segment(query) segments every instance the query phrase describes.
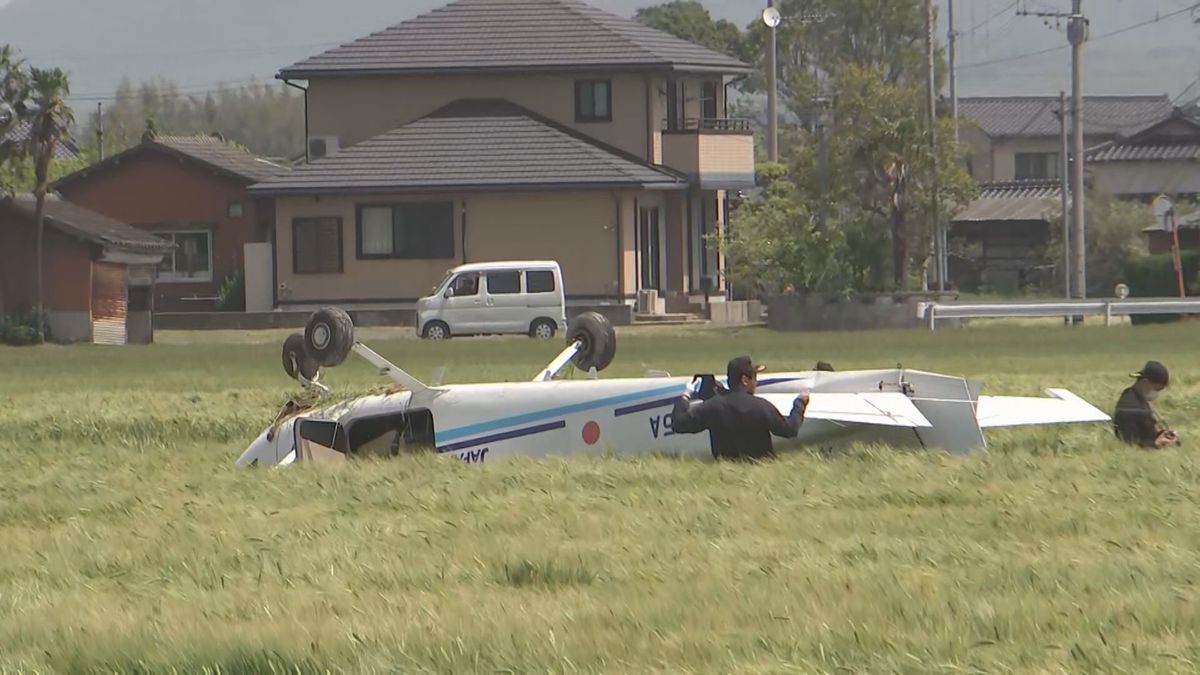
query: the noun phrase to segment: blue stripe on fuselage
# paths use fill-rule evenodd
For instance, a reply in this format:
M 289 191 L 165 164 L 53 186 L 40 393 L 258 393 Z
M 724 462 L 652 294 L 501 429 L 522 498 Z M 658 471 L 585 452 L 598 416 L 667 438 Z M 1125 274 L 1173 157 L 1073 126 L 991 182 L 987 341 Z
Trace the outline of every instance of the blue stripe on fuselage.
M 506 417 L 436 432 L 437 441 L 440 445 L 469 436 L 486 433 L 513 426 L 534 423 L 552 418 L 621 404 L 648 398 L 657 398 L 670 394 L 682 394 L 684 388 L 678 384 L 670 386 L 607 397 L 595 400 Z
M 543 432 L 566 428 L 565 421 L 558 421 L 527 428 L 518 429 L 445 446 L 437 448 L 439 453 L 452 452 L 487 444 L 533 435 Z

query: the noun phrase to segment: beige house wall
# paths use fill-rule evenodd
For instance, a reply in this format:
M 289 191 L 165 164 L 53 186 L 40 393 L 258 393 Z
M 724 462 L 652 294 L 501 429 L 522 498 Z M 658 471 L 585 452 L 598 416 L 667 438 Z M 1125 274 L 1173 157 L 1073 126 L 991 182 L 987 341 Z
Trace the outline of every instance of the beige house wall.
M 734 174 L 751 175 L 755 174 L 754 149 L 754 139 L 753 134 L 719 133 L 700 134 L 698 140 L 698 158 L 701 172 L 722 175 Z
M 1023 139 L 1017 140 L 996 142 L 993 146 L 992 154 L 993 160 L 993 181 L 1011 181 L 1015 179 L 1015 156 L 1019 153 L 1061 153 L 1061 145 L 1058 139 Z
M 405 302 L 426 295 L 448 269 L 465 262 L 482 262 L 509 259 L 554 259 L 562 266 L 567 294 L 572 297 L 609 298 L 619 293 L 618 279 L 625 278 L 624 295 L 635 294 L 634 242 L 634 200 L 660 200 L 660 194 L 645 192 L 565 192 L 561 193 L 537 193 L 352 197 L 348 196 L 282 197 L 277 200 L 276 247 L 278 282 L 287 289 L 278 296 L 282 304 L 327 301 Z M 455 203 L 455 258 L 433 260 L 357 260 L 356 208 L 360 205 L 449 199 Z M 313 216 L 335 216 L 342 219 L 342 274 L 295 274 L 293 270 L 292 219 Z
M 309 136 L 337 136 L 342 148 L 410 123 L 458 99 L 503 98 L 608 144 L 646 160 L 650 151 L 645 79 L 640 75 L 630 74 L 580 73 L 568 75 L 513 75 L 409 77 L 339 78 L 313 79 L 308 86 Z M 575 81 L 581 79 L 612 79 L 612 122 L 575 123 Z
M 456 100 L 487 98 L 506 99 L 602 142 L 654 163 L 661 163 L 661 127 L 666 115 L 665 100 L 666 78 L 641 74 L 574 73 L 567 75 L 517 74 L 319 78 L 310 81 L 308 95 L 309 135 L 314 136 L 337 136 L 341 147 L 355 144 L 423 117 Z M 613 89 L 612 122 L 580 123 L 575 122 L 575 82 L 582 79 L 610 79 Z M 685 91 L 684 113 L 687 118 L 700 117 L 703 77 L 681 79 Z M 717 88 L 717 115 L 723 115 L 725 100 L 724 85 Z
M 1171 196 L 1190 195 L 1200 193 L 1200 163 L 1191 161 L 1152 161 L 1148 162 L 1125 161 L 1087 164 L 1087 170 L 1092 176 L 1094 186 L 1100 192 L 1117 196 L 1129 196 L 1165 194 Z

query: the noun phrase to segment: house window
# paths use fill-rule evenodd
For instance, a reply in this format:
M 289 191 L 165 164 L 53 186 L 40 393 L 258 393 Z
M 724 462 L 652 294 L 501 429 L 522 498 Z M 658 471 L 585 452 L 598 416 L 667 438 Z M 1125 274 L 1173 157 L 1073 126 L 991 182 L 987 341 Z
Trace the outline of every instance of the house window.
M 316 218 L 297 218 L 293 220 L 293 269 L 295 274 L 331 274 L 343 272 L 342 239 L 342 220 L 337 217 L 318 217 Z
M 406 203 L 387 205 L 365 205 L 358 208 L 358 259 L 368 259 L 404 258 L 409 259 L 446 259 L 454 257 L 454 215 L 452 202 L 433 202 L 429 203 Z
M 212 272 L 212 232 L 208 230 L 155 232 L 155 234 L 175 245 L 174 249 L 166 254 L 158 268 L 158 280 L 168 282 L 211 282 L 213 277 Z
M 1035 180 L 1056 179 L 1060 177 L 1058 153 L 1015 153 L 1015 167 L 1014 180 Z
M 527 271 L 525 280 L 527 293 L 542 293 L 555 291 L 555 281 L 553 272 L 549 271 Z
M 718 96 L 717 89 L 719 84 L 712 81 L 706 81 L 702 83 L 701 106 L 701 117 L 706 120 L 714 120 L 718 118 L 719 114 L 717 106 L 718 100 Z
M 227 207 L 227 217 L 232 218 L 239 218 L 243 216 L 243 206 L 241 202 L 235 202 L 230 202 Z
M 489 272 L 486 274 L 487 282 L 487 290 L 490 295 L 510 294 L 515 294 L 520 293 L 520 273 L 516 271 L 503 271 L 499 272 Z
M 575 83 L 575 100 L 576 122 L 606 122 L 612 120 L 612 109 L 611 80 L 582 80 Z

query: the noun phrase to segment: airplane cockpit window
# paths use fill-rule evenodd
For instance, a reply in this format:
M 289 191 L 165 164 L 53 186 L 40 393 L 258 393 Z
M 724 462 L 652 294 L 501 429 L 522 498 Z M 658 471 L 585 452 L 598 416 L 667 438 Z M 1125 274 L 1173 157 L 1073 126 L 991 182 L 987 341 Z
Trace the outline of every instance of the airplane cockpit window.
M 476 273 L 464 273 L 456 277 L 451 285 L 455 297 L 470 296 L 478 295 L 480 274 Z
M 383 457 L 434 451 L 434 434 L 432 414 L 426 410 L 416 410 L 405 413 L 359 419 L 350 424 L 348 434 L 350 454 L 355 457 Z

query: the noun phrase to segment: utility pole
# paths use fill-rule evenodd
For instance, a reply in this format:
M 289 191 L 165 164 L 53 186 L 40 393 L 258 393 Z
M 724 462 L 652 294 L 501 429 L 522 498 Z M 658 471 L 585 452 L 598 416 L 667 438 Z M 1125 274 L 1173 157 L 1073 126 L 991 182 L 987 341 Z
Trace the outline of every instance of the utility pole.
M 770 162 L 778 162 L 778 122 L 777 99 L 777 28 L 779 21 L 777 12 L 774 8 L 774 0 L 767 0 L 767 8 L 763 18 L 769 30 L 768 63 L 768 109 L 769 123 L 768 156 Z
M 1069 170 L 1071 165 L 1069 151 L 1066 94 L 1060 90 L 1059 108 L 1056 112 L 1060 125 L 1061 154 L 1060 159 L 1061 204 L 1062 224 L 1064 298 L 1071 299 L 1071 261 L 1072 257 L 1071 238 L 1071 219 L 1069 209 Z
M 955 142 L 959 142 L 958 98 L 956 84 L 956 46 L 958 35 L 955 22 L 955 8 L 956 0 L 948 0 L 948 22 L 949 26 L 948 35 L 949 83 L 949 91 L 951 102 L 951 114 L 953 121 Z
M 1074 298 L 1086 298 L 1086 231 L 1085 227 L 1084 162 L 1082 72 L 1083 45 L 1088 38 L 1088 21 L 1082 11 L 1082 0 L 1072 0 L 1072 11 L 1068 14 L 1057 12 L 1029 12 L 1022 10 L 1017 13 L 1021 16 L 1035 16 L 1045 18 L 1068 19 L 1068 38 L 1072 48 L 1072 160 L 1070 164 L 1071 201 L 1072 211 L 1071 223 L 1072 237 L 1071 245 L 1072 257 L 1072 289 Z
M 100 161 L 104 161 L 104 149 L 103 138 L 104 134 L 103 127 L 103 111 L 102 102 L 97 102 L 97 115 L 96 132 L 98 152 Z
M 1087 298 L 1086 273 L 1086 237 L 1084 203 L 1085 199 L 1084 184 L 1084 161 L 1082 75 L 1082 47 L 1087 38 L 1088 23 L 1082 12 L 1082 0 L 1073 0 L 1073 4 L 1068 33 L 1072 48 L 1072 109 L 1073 125 L 1072 202 L 1072 213 L 1074 253 L 1074 296 L 1081 298 Z
M 937 268 L 937 291 L 945 291 L 944 251 L 942 227 L 939 211 L 937 146 L 936 135 L 937 128 L 935 55 L 934 42 L 935 21 L 933 0 L 925 0 L 925 42 L 927 62 L 927 86 L 929 135 L 932 170 L 932 219 L 934 226 L 935 257 Z

